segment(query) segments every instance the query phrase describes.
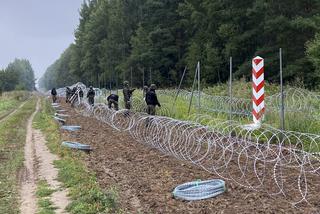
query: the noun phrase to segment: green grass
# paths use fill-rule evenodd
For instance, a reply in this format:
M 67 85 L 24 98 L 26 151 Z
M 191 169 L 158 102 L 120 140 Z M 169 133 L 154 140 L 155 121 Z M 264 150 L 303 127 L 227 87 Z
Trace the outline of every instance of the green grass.
M 206 95 L 201 95 L 201 110 L 198 112 L 198 103 L 197 94 L 195 91 L 191 107 L 190 113 L 188 113 L 190 101 L 189 94 L 184 90 L 181 91 L 175 103 L 174 102 L 177 90 L 158 90 L 157 94 L 162 107 L 156 109 L 157 115 L 166 116 L 181 120 L 194 121 L 206 126 L 215 126 L 229 120 L 228 85 L 226 84 L 219 84 L 202 90 Z M 285 86 L 286 95 L 285 98 L 285 130 L 290 131 L 313 134 L 319 135 L 320 131 L 320 100 L 319 102 L 320 93 L 316 91 L 309 91 L 301 87 L 301 85 L 295 85 L 295 87 Z M 250 116 L 245 115 L 233 114 L 232 119 L 240 124 L 245 125 L 253 123 L 251 112 L 252 110 L 251 96 L 252 92 L 252 83 L 243 80 L 233 81 L 233 97 L 241 99 L 233 102 L 233 111 L 246 113 Z M 270 84 L 265 82 L 266 107 L 266 111 L 263 123 L 278 129 L 281 129 L 280 118 L 280 96 L 272 96 L 280 94 L 280 87 L 276 84 Z M 142 97 L 142 90 L 136 90 L 133 95 L 133 110 L 139 112 L 145 111 L 146 104 Z M 311 143 L 310 140 L 305 140 L 306 151 L 317 152 L 320 150 L 317 145 L 307 146 Z M 122 92 L 119 90 L 120 102 L 120 106 L 124 108 Z M 294 143 L 297 140 L 291 139 L 289 140 Z M 223 129 L 227 132 L 229 130 Z
M 37 189 L 36 196 L 40 198 L 44 197 L 48 197 L 49 196 L 54 192 L 56 191 L 52 189 L 51 189 L 48 184 L 45 180 L 42 180 L 38 182 L 37 185 L 38 188 Z
M 0 213 L 12 214 L 19 213 L 19 200 L 18 202 L 19 195 L 18 188 L 19 184 L 18 180 L 19 176 L 19 170 L 23 165 L 24 155 L 23 151 L 26 137 L 26 124 L 28 119 L 35 109 L 35 100 L 36 99 L 32 98 L 17 112 L 14 115 L 10 116 L 7 120 L 0 124 Z
M 38 210 L 37 214 L 55 214 L 55 209 L 57 208 L 53 207 L 53 206 L 52 202 L 47 198 L 40 198 L 38 201 L 38 206 L 39 212 Z
M 72 151 L 66 148 L 60 146 L 61 142 L 58 125 L 52 119 L 53 111 L 49 102 L 42 100 L 42 109 L 36 116 L 34 122 L 34 126 L 42 131 L 46 136 L 50 151 L 60 156 L 61 160 L 55 161 L 55 166 L 59 169 L 58 180 L 64 184 L 64 187 L 68 188 L 72 201 L 67 208 L 69 213 L 80 214 L 112 213 L 117 213 L 121 212 L 117 204 L 118 198 L 118 194 L 116 189 L 111 187 L 106 191 L 104 191 L 100 188 L 94 173 L 88 170 L 84 161 L 85 154 L 78 151 Z
M 18 101 L 13 99 L 2 99 L 4 100 L 0 100 L 0 116 L 4 114 L 6 112 L 12 109 L 17 105 Z
M 38 204 L 38 214 L 52 214 L 56 213 L 53 211 L 56 210 L 56 207 L 54 207 L 52 202 L 50 201 L 50 197 L 55 190 L 51 189 L 48 184 L 45 180 L 42 180 L 37 183 L 37 189 L 36 194 L 38 201 L 37 206 Z
M 213 87 L 207 88 L 203 90 L 208 96 L 201 96 L 201 104 L 202 108 L 199 112 L 197 108 L 198 101 L 197 97 L 193 97 L 190 114 L 188 112 L 190 100 L 185 91 L 182 91 L 175 104 L 174 99 L 176 94 L 176 90 L 166 90 L 158 91 L 158 95 L 162 108 L 157 108 L 157 115 L 168 116 L 173 118 L 182 120 L 195 121 L 203 125 L 212 127 L 220 124 L 225 121 L 229 120 L 229 116 L 228 89 L 228 84 L 220 84 Z M 290 88 L 288 85 L 285 89 L 287 93 L 285 97 L 285 130 L 290 131 L 313 134 L 319 135 L 320 131 L 320 100 L 314 97 L 320 92 L 308 91 L 302 88 Z M 251 83 L 242 81 L 235 81 L 233 84 L 233 97 L 245 99 L 241 102 L 233 103 L 233 110 L 248 112 L 250 116 L 244 116 L 233 114 L 231 119 L 243 125 L 253 123 L 251 112 L 252 105 L 251 102 L 251 94 L 252 88 Z M 279 109 L 280 101 L 279 97 L 274 96 L 267 98 L 266 107 L 266 111 L 263 123 L 279 129 L 281 128 L 280 121 L 280 113 Z M 141 99 L 142 95 L 141 89 L 134 92 L 134 101 L 133 108 L 137 111 L 144 111 L 145 102 Z M 310 138 L 306 138 L 303 142 L 305 151 L 316 152 L 320 152 L 320 146 Z M 265 90 L 267 96 L 278 94 L 281 88 L 278 85 L 266 83 Z M 294 144 L 298 140 L 291 136 L 289 141 Z M 223 96 L 225 98 L 213 99 L 209 96 Z M 267 139 L 264 137 L 258 140 L 262 142 Z M 253 134 L 261 135 L 258 130 Z M 223 128 L 227 135 L 228 130 Z M 216 112 L 211 110 L 217 110 Z
M 291 108 L 291 110 L 285 107 L 285 129 L 289 131 L 293 131 L 306 133 L 319 134 L 320 126 L 320 111 L 316 111 L 320 108 L 320 101 L 312 98 L 315 96 L 310 94 L 313 93 L 303 89 L 299 89 L 299 93 L 293 95 L 294 88 L 287 87 L 288 91 L 290 92 L 285 100 L 285 105 Z M 209 125 L 213 121 L 224 121 L 228 120 L 229 103 L 222 99 L 220 103 L 219 100 L 212 101 L 210 98 L 202 97 L 201 104 L 202 108 L 200 112 L 201 115 L 206 115 L 208 119 L 202 122 L 203 125 Z M 170 92 L 166 94 L 160 94 L 159 98 L 161 103 L 165 103 L 165 106 L 171 106 L 170 110 L 172 111 L 171 116 L 178 119 L 187 120 L 192 120 L 196 119 L 196 116 L 189 117 L 188 114 L 189 99 L 183 96 L 178 97 L 176 104 L 172 105 L 174 98 L 175 91 Z M 251 111 L 251 83 L 236 81 L 233 86 L 233 97 L 248 99 L 248 105 L 241 107 L 241 105 L 246 105 L 246 102 L 237 104 L 232 107 L 235 109 L 242 110 Z M 276 109 L 279 104 L 279 101 L 275 97 L 266 104 L 267 111 L 263 123 L 268 124 L 276 128 L 280 128 L 280 111 Z M 228 96 L 228 88 L 227 84 L 221 84 L 210 88 L 204 89 L 204 92 L 213 96 Z M 252 116 L 242 116 L 233 114 L 232 119 L 242 124 L 252 123 Z M 279 85 L 266 84 L 266 95 L 269 96 L 279 93 Z M 198 114 L 197 105 L 198 100 L 194 96 L 193 100 L 190 115 Z M 209 109 L 224 110 L 224 112 L 212 112 L 205 110 L 205 108 Z M 296 112 L 292 111 L 294 109 L 298 109 Z
M 247 82 L 244 80 L 237 80 L 232 82 L 232 93 L 234 97 L 241 98 L 251 99 L 252 86 L 252 82 Z M 203 89 L 203 92 L 209 95 L 222 96 L 229 96 L 229 85 L 225 83 L 221 84 L 216 84 L 215 86 L 209 87 Z M 279 93 L 280 89 L 280 86 L 276 84 L 271 84 L 267 82 L 265 82 L 265 92 L 266 96 L 270 96 Z
M 0 96 L 0 119 L 5 116 L 11 111 L 17 107 L 24 101 L 30 96 L 30 94 L 29 92 L 21 91 L 16 91 L 12 92 L 7 92 L 2 94 L 2 96 Z

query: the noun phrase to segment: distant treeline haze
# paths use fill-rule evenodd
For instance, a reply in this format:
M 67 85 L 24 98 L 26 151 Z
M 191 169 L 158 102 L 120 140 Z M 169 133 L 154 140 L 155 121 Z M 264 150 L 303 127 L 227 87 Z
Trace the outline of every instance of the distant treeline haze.
M 15 59 L 14 62 L 10 63 L 4 70 L 0 70 L 0 93 L 4 91 L 21 90 L 27 90 L 31 91 L 35 89 L 35 78 L 33 69 L 29 61 L 24 59 Z
M 277 1 L 265 0 L 119 0 L 92 0 L 83 2 L 80 12 L 80 23 L 75 32 L 75 41 L 64 52 L 59 59 L 49 67 L 40 82 L 40 86 L 47 89 L 66 85 L 79 81 L 96 86 L 105 87 L 120 85 L 124 79 L 131 80 L 131 70 L 133 86 L 142 86 L 143 75 L 146 84 L 150 84 L 150 72 L 152 77 L 152 81 L 163 87 L 172 87 L 178 84 L 186 65 L 188 69 L 187 78 L 183 86 L 191 86 L 197 61 L 201 61 L 201 80 L 203 84 L 208 86 L 220 82 L 225 82 L 229 76 L 229 57 L 233 56 L 234 72 L 235 78 L 244 78 L 249 80 L 251 75 L 251 61 L 254 56 L 259 55 L 265 59 L 266 71 L 265 76 L 269 82 L 279 82 L 279 62 L 278 53 L 280 46 L 283 50 L 284 64 L 284 79 L 286 83 L 298 81 L 303 83 L 307 88 L 316 88 L 320 82 L 320 0 L 281 0 Z

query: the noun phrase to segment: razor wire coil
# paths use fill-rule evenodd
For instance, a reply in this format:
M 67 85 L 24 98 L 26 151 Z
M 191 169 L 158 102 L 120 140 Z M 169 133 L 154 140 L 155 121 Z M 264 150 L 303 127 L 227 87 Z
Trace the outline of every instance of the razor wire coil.
M 225 190 L 225 183 L 223 180 L 217 179 L 212 179 L 214 180 L 201 181 L 197 181 L 185 183 L 178 186 L 174 189 L 173 194 L 175 198 L 191 201 L 197 200 L 201 200 L 211 198 L 221 194 L 226 191 Z
M 268 125 L 264 125 L 258 130 L 246 130 L 240 122 L 215 120 L 204 114 L 193 114 L 189 117 L 196 122 L 178 120 L 163 116 L 150 116 L 142 113 L 125 110 L 115 111 L 100 103 L 94 106 L 82 102 L 75 107 L 78 113 L 88 117 L 94 117 L 117 130 L 129 133 L 137 142 L 158 150 L 165 154 L 170 155 L 180 160 L 191 162 L 208 172 L 219 176 L 226 181 L 231 181 L 241 186 L 252 190 L 265 192 L 272 196 L 279 195 L 286 197 L 288 201 L 295 205 L 303 202 L 312 203 L 317 199 L 317 195 L 320 189 L 320 135 L 314 134 L 280 130 Z M 305 109 L 306 105 L 297 105 L 297 109 Z M 202 126 L 200 122 L 208 120 L 207 126 Z M 182 97 L 188 95 L 180 93 Z M 138 108 L 143 108 L 142 103 Z M 222 101 L 226 98 L 218 98 Z M 279 99 L 275 97 L 269 99 Z

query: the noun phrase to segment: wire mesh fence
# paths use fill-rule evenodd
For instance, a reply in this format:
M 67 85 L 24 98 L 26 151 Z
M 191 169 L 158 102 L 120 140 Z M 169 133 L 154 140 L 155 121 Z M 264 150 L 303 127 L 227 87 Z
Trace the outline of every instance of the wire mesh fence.
M 130 111 L 125 109 L 117 111 L 110 109 L 105 103 L 99 103 L 94 106 L 90 105 L 84 100 L 75 106 L 78 113 L 88 117 L 93 117 L 111 126 L 116 130 L 129 133 L 138 142 L 156 149 L 167 155 L 171 155 L 177 159 L 191 162 L 209 172 L 218 175 L 225 180 L 229 180 L 239 185 L 257 191 L 267 192 L 270 196 L 279 195 L 286 197 L 289 202 L 295 205 L 303 202 L 314 205 L 318 203 L 318 193 L 320 189 L 320 134 L 315 134 L 281 130 L 266 124 L 256 130 L 247 130 L 240 121 L 226 120 L 222 117 L 213 117 L 205 112 L 189 114 L 188 120 L 181 120 L 168 117 L 175 114 L 176 109 L 170 102 L 162 108 L 159 114 L 168 116 L 150 116 L 144 113 L 145 104 L 142 99 L 133 99 L 134 110 Z M 288 111 L 296 112 L 301 111 L 314 115 L 310 118 L 316 118 L 319 107 L 319 96 L 312 93 L 307 94 L 300 90 L 293 89 L 286 92 L 286 103 Z M 203 106 L 220 114 L 230 113 L 227 108 L 230 104 L 230 99 L 221 96 L 217 97 L 202 94 Z M 233 111 L 237 114 L 249 116 L 250 100 L 234 98 L 231 103 Z M 274 95 L 266 99 L 270 110 L 279 111 L 279 95 Z M 172 101 L 176 94 L 169 90 L 159 91 L 159 96 L 168 96 Z M 186 91 L 182 91 L 179 96 L 182 99 L 189 99 L 190 94 Z

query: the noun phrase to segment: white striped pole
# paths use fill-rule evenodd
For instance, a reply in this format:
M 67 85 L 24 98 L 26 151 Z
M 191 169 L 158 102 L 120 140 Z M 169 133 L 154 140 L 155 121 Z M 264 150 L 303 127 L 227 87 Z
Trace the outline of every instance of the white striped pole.
M 253 103 L 253 110 L 252 112 L 253 116 L 253 120 L 255 124 L 260 125 L 263 118 L 265 109 L 264 94 L 264 59 L 258 56 L 252 60 L 252 89 L 253 93 L 252 97 Z

